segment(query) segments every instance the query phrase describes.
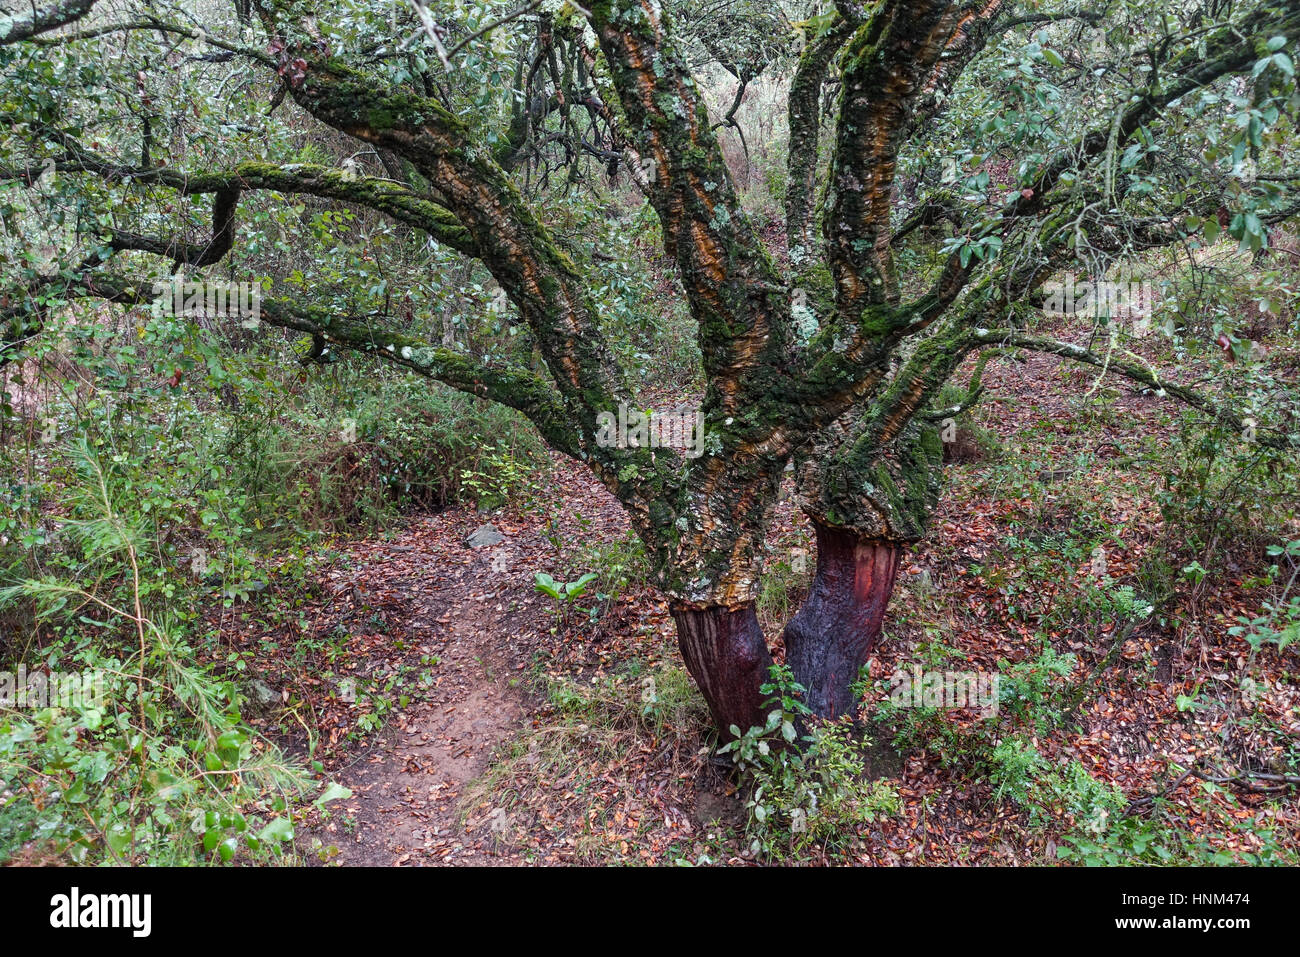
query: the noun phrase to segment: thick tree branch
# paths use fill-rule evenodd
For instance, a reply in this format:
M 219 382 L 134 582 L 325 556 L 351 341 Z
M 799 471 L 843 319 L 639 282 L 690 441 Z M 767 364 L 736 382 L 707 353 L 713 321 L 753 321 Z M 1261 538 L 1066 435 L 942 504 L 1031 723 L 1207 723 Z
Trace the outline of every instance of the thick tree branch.
M 985 47 L 989 39 L 997 30 L 1000 18 L 1009 5 L 1008 0 L 978 0 L 963 8 L 956 27 L 924 84 L 922 92 L 908 120 L 905 135 L 909 136 L 934 117 L 941 109 L 946 98 L 963 71 Z
M 799 58 L 788 96 L 789 143 L 787 168 L 788 178 L 785 209 L 787 242 L 793 260 L 810 256 L 814 248 L 813 210 L 817 185 L 818 151 L 822 119 L 821 110 L 822 89 L 831 64 L 857 26 L 856 22 L 837 17 L 827 30 L 809 41 Z
M 84 28 L 58 35 L 31 38 L 31 42 L 36 46 L 49 47 L 60 46 L 79 41 L 107 36 L 115 33 L 152 32 L 175 35 L 201 41 L 206 44 L 229 53 L 233 53 L 266 65 L 274 65 L 276 60 L 264 51 L 233 42 L 211 34 L 197 26 L 167 22 L 155 17 L 148 17 L 143 19 Z
M 12 13 L 0 10 L 0 45 L 5 45 L 33 38 L 38 35 L 77 21 L 89 14 L 96 0 L 28 0 L 24 3 L 16 2 Z
M 166 186 L 183 195 L 230 194 L 245 190 L 264 190 L 293 194 L 303 194 L 349 203 L 382 212 L 396 221 L 425 231 L 437 241 L 468 256 L 477 258 L 477 249 L 468 231 L 447 208 L 392 181 L 311 164 L 276 164 L 247 161 L 226 172 L 194 173 L 167 167 L 138 167 L 119 164 L 82 148 L 69 138 L 63 139 L 71 154 L 54 162 L 58 172 L 86 172 L 109 182 Z M 44 171 L 44 167 L 0 168 L 0 180 L 13 179 L 31 186 Z
M 649 196 L 662 225 L 666 249 L 675 257 L 697 321 L 706 371 L 719 387 L 725 413 L 730 414 L 751 398 L 739 381 L 763 365 L 778 360 L 790 342 L 789 299 L 782 281 L 742 209 L 696 82 L 673 40 L 664 10 L 651 0 L 608 0 L 591 5 L 592 21 L 628 123 L 628 133 L 649 169 Z
M 959 24 L 959 14 L 951 0 L 884 0 L 865 24 L 859 28 L 846 49 L 837 130 L 824 230 L 835 284 L 838 310 L 846 322 L 854 322 L 864 308 L 895 302 L 898 289 L 889 240 L 896 161 L 910 115 L 927 79 Z

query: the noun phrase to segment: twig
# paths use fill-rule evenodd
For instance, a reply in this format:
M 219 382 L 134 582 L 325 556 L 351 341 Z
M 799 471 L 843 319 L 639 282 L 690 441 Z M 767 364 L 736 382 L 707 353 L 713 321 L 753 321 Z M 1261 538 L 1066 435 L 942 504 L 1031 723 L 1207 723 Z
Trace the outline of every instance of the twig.
M 533 1 L 489 23 L 462 40 L 447 52 L 448 59 L 455 56 L 463 47 L 499 26 L 504 24 L 537 8 L 541 0 L 531 0 Z
M 1140 807 L 1146 806 L 1176 790 L 1189 778 L 1193 778 L 1217 785 L 1232 785 L 1250 793 L 1265 794 L 1282 793 L 1291 787 L 1300 786 L 1300 775 L 1277 774 L 1273 773 L 1246 771 L 1234 775 L 1210 774 L 1200 768 L 1198 763 L 1184 772 L 1172 783 L 1158 792 L 1133 799 L 1125 809 L 1123 816 L 1127 817 Z M 1252 783 L 1258 781 L 1278 782 L 1273 786 L 1263 786 Z

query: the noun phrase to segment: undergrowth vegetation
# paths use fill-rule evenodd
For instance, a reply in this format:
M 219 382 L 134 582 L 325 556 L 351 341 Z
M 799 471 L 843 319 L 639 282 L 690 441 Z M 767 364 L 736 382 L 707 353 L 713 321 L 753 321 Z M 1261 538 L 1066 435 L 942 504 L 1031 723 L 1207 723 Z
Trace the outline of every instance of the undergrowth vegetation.
M 313 375 L 285 374 L 282 356 L 248 348 L 232 358 L 211 331 L 168 317 L 142 317 L 134 328 L 69 323 L 66 338 L 50 340 L 20 367 L 6 369 L 4 484 L 0 512 L 0 619 L 0 671 L 31 676 L 94 675 L 98 695 L 71 708 L 47 707 L 32 694 L 28 706 L 0 713 L 0 856 L 159 863 L 273 859 L 292 848 L 294 807 L 331 793 L 312 765 L 290 760 L 244 720 L 256 693 L 247 675 L 227 662 L 210 610 L 223 608 L 275 617 L 294 589 L 310 588 L 314 567 L 329 558 L 335 536 L 384 529 L 412 509 L 436 510 L 459 500 L 490 508 L 508 503 L 550 467 L 539 440 L 501 407 L 344 361 Z

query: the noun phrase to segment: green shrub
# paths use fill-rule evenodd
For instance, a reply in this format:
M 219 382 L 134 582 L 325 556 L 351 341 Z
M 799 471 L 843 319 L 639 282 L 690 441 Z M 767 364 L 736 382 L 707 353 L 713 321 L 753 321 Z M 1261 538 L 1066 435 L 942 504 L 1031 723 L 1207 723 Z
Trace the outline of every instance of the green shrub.
M 1082 816 L 1077 826 L 1062 838 L 1056 852 L 1061 860 L 1088 866 L 1296 866 L 1300 858 L 1277 823 L 1277 803 L 1248 807 L 1213 784 L 1199 781 L 1186 806 L 1163 796 L 1155 799 L 1140 813 Z M 1190 812 L 1212 823 L 1189 829 L 1185 817 Z
M 102 679 L 102 698 L 0 711 L 0 764 L 7 769 L 0 818 L 0 860 L 36 849 L 84 863 L 190 863 L 279 854 L 293 833 L 288 801 L 308 788 L 307 777 L 243 724 L 239 689 L 200 663 L 189 641 L 194 614 L 183 610 L 191 597 L 147 534 L 154 506 L 166 504 L 131 486 L 126 461 L 104 463 L 87 444 L 72 450 L 72 466 L 64 477 L 69 512 L 62 526 L 69 561 L 49 565 L 44 574 L 0 590 L 0 604 L 30 600 L 51 634 L 30 655 L 33 669 L 45 665 L 58 672 L 91 672 Z
M 751 852 L 764 857 L 799 855 L 814 844 L 833 851 L 849 846 L 861 828 L 898 811 L 901 799 L 888 781 L 867 779 L 864 753 L 869 744 L 855 736 L 852 727 L 834 722 L 810 722 L 810 713 L 799 699 L 803 691 L 785 666 L 773 665 L 770 681 L 762 686 L 767 712 L 766 724 L 747 729 L 731 728 L 734 739 L 718 749 L 720 754 L 731 753 L 750 790 L 747 805 L 749 815 L 746 830 Z M 800 741 L 798 725 L 812 724 Z

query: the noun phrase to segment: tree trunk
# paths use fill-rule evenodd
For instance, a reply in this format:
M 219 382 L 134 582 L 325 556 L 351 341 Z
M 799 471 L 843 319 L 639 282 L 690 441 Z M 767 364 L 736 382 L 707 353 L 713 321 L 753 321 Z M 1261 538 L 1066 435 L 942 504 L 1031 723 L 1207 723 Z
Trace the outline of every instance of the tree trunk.
M 686 665 L 708 704 L 716 726 L 724 737 L 730 738 L 732 725 L 744 731 L 763 722 L 761 685 L 767 681 L 772 660 L 756 616 L 754 605 L 750 603 L 734 609 L 721 606 L 698 607 L 678 606 L 671 611 L 676 622 L 680 649 Z
M 805 703 L 819 716 L 831 718 L 852 712 L 857 704 L 850 690 L 880 633 L 883 617 L 894 586 L 904 543 L 892 540 L 862 537 L 851 530 L 815 522 L 817 545 L 817 567 L 810 594 L 783 632 L 787 661 L 796 681 L 806 688 Z

